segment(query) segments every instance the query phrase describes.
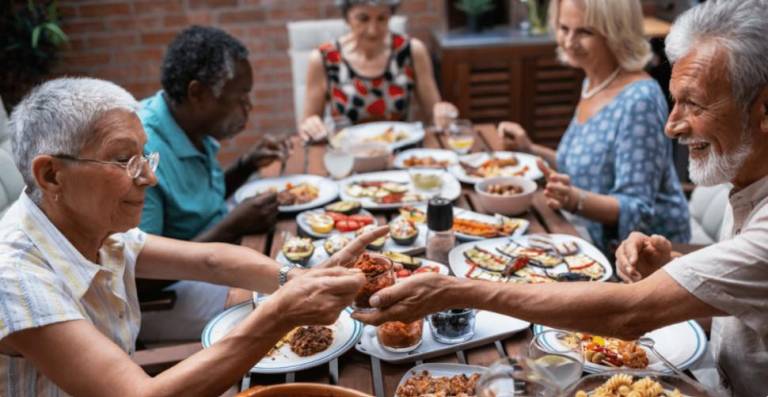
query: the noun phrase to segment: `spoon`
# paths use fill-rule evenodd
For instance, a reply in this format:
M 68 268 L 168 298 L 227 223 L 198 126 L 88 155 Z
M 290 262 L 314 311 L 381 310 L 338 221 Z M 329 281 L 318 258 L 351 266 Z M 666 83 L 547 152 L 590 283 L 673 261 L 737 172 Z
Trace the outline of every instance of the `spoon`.
M 655 349 L 655 342 L 652 338 L 645 336 L 638 338 L 637 343 L 640 345 L 647 348 L 659 359 L 677 375 L 683 378 L 696 384 L 697 381 L 692 378 L 686 374 L 662 355 L 659 351 Z

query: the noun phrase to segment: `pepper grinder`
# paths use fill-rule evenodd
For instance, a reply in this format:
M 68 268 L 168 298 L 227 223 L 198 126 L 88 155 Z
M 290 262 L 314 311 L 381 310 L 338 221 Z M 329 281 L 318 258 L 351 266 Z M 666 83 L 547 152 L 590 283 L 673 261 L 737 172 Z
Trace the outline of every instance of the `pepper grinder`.
M 455 238 L 453 230 L 453 208 L 452 203 L 448 200 L 440 197 L 436 197 L 429 200 L 427 210 L 427 223 L 428 229 L 426 243 L 426 255 L 427 259 L 431 260 L 447 265 L 449 252 L 455 246 Z

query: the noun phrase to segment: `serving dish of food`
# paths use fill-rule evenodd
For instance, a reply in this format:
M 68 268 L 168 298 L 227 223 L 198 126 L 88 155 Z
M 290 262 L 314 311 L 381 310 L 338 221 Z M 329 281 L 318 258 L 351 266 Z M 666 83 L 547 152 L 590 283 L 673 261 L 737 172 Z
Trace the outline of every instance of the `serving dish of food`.
M 543 175 L 536 164 L 538 157 L 526 153 L 502 151 L 496 151 L 494 152 L 481 152 L 464 155 L 459 157 L 459 163 L 449 167 L 449 171 L 454 175 L 462 182 L 470 184 L 474 184 L 488 178 L 504 176 L 518 176 L 533 180 L 540 179 Z
M 595 247 L 582 239 L 574 236 L 559 234 L 529 235 L 510 238 L 498 238 L 461 244 L 449 252 L 449 264 L 454 274 L 459 277 L 500 282 L 521 283 L 545 283 L 563 281 L 606 281 L 613 275 L 613 271 L 606 257 Z
M 452 165 L 458 164 L 458 155 L 452 151 L 441 149 L 416 148 L 403 151 L 397 154 L 393 161 L 393 166 L 400 169 L 415 168 L 446 168 Z
M 450 344 L 438 342 L 432 334 L 426 320 L 422 330 L 422 339 L 419 347 L 407 352 L 394 352 L 381 346 L 377 334 L 377 327 L 366 325 L 361 338 L 355 348 L 361 352 L 391 363 L 397 363 L 412 362 L 442 355 L 453 352 L 487 344 L 497 340 L 503 339 L 529 328 L 530 323 L 502 314 L 486 311 L 476 311 L 474 335 L 466 341 Z
M 445 275 L 449 275 L 450 271 L 448 267 L 440 263 L 423 258 L 416 257 L 397 252 L 390 251 L 386 251 L 381 254 L 387 257 L 393 262 L 395 274 L 398 279 L 408 278 L 412 275 L 431 272 Z
M 485 367 L 470 365 L 439 363 L 429 363 L 417 366 L 408 371 L 401 380 L 395 393 L 395 397 L 451 396 L 461 396 L 472 397 L 476 396 L 476 384 L 482 374 L 486 369 Z
M 333 137 L 333 144 L 338 147 L 344 142 L 382 142 L 388 144 L 392 151 L 394 150 L 421 142 L 424 138 L 425 133 L 422 123 L 418 122 L 413 123 L 390 121 L 383 121 L 358 124 L 344 129 Z
M 338 195 L 338 185 L 330 179 L 315 175 L 300 174 L 273 178 L 258 179 L 247 183 L 240 187 L 234 194 L 234 201 L 239 204 L 246 199 L 270 191 L 278 193 L 279 212 L 297 212 L 324 205 L 334 200 Z
M 250 370 L 254 373 L 284 373 L 302 370 L 324 364 L 346 352 L 356 344 L 362 334 L 363 325 L 351 318 L 351 309 L 347 308 L 340 315 L 337 321 L 332 326 L 322 326 L 298 327 L 279 340 L 271 351 Z M 245 302 L 229 308 L 209 321 L 203 331 L 201 339 L 203 347 L 207 348 L 223 338 L 253 310 L 254 306 L 252 302 Z M 262 302 L 269 297 L 261 297 L 258 302 Z
M 618 368 L 650 370 L 663 373 L 673 372 L 649 350 L 634 341 L 624 341 L 619 339 L 575 332 L 564 331 L 547 333 L 541 340 L 542 347 L 561 352 L 563 348 L 570 349 L 577 353 L 580 349 L 584 357 L 584 372 L 594 373 L 608 371 Z M 645 335 L 655 342 L 654 347 L 658 352 L 678 368 L 685 369 L 691 366 L 706 352 L 707 340 L 703 330 L 695 321 L 687 321 L 667 326 L 650 332 Z M 553 328 L 536 324 L 533 328 L 535 334 L 539 334 Z
M 606 396 L 610 397 L 631 396 L 668 397 L 707 397 L 711 396 L 704 386 L 696 382 L 671 374 L 665 374 L 652 371 L 636 371 L 614 370 L 607 372 L 585 376 L 569 387 L 564 396 L 573 397 Z
M 354 202 L 337 202 L 326 206 L 322 209 L 317 209 L 300 212 L 297 216 L 296 221 L 298 226 L 304 234 L 314 238 L 327 238 L 332 235 L 344 233 L 354 232 L 367 225 L 378 225 L 376 218 L 371 213 L 366 210 L 361 209 L 360 203 Z M 354 207 L 356 204 L 356 211 L 346 210 Z
M 464 209 L 457 207 L 453 207 L 454 221 L 453 230 L 458 240 L 465 241 L 475 241 L 498 237 L 511 237 L 523 235 L 528 229 L 530 222 L 525 219 L 519 218 L 513 218 L 498 214 L 494 215 L 488 215 Z M 422 205 L 415 206 L 406 206 L 400 208 L 400 217 L 407 219 L 417 224 L 422 224 L 426 222 L 426 206 Z
M 359 201 L 365 209 L 391 209 L 426 202 L 430 197 L 438 196 L 451 200 L 457 199 L 461 193 L 461 185 L 454 176 L 446 172 L 439 173 L 440 183 L 439 189 L 431 189 L 427 190 L 421 189 L 414 185 L 411 174 L 406 171 L 385 171 L 355 175 L 339 181 L 340 196 L 343 201 Z

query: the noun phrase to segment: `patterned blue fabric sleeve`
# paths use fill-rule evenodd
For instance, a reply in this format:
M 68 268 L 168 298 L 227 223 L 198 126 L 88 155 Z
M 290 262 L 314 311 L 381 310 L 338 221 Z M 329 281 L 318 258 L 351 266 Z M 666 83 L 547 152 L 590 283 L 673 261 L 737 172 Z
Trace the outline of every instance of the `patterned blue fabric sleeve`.
M 626 99 L 616 139 L 614 167 L 615 176 L 614 185 L 609 193 L 619 201 L 620 211 L 618 226 L 618 240 L 622 241 L 633 231 L 649 232 L 654 219 L 654 203 L 665 173 L 671 159 L 670 143 L 664 135 L 663 130 L 667 115 L 666 105 L 649 94 L 647 86 L 642 88 Z

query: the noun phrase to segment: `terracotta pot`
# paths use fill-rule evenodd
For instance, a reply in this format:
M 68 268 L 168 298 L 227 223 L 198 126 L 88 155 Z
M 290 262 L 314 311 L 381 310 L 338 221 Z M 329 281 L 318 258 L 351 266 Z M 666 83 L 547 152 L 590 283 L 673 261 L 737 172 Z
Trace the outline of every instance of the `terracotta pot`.
M 336 386 L 308 383 L 292 383 L 286 384 L 267 386 L 255 386 L 238 394 L 236 397 L 373 397 L 371 396 L 354 390 Z

